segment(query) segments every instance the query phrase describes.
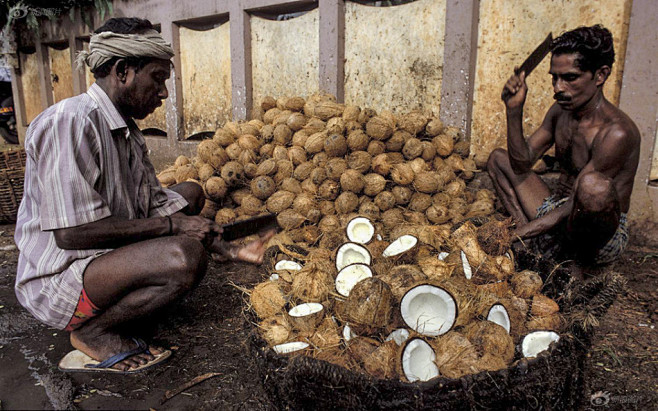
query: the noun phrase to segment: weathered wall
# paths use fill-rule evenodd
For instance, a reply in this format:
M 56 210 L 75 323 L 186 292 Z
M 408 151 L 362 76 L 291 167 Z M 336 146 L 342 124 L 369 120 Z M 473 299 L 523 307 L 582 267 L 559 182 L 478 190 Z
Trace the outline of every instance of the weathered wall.
M 36 52 L 31 54 L 20 54 L 21 74 L 21 80 L 24 99 L 25 117 L 25 121 L 28 125 L 42 110 L 41 97 L 38 69 L 37 56 Z
M 649 177 L 649 180 L 653 181 L 655 183 L 658 178 L 658 131 L 657 129 L 656 139 L 655 137 L 654 143 L 652 161 L 651 169 Z M 658 119 L 658 115 L 657 113 L 657 117 Z
M 229 22 L 218 27 L 205 31 L 196 31 L 180 27 L 180 50 L 183 100 L 184 136 L 188 137 L 193 134 L 202 131 L 214 131 L 231 118 L 231 80 Z
M 72 67 L 70 57 L 70 50 L 68 47 L 61 50 L 51 47 L 48 48 L 48 53 L 50 60 L 50 71 L 54 101 L 54 103 L 73 96 Z
M 284 21 L 273 21 L 253 16 L 251 18 L 251 49 L 253 96 L 254 105 L 260 104 L 263 97 L 269 95 L 274 97 L 293 96 L 307 96 L 317 91 L 319 87 L 318 71 L 319 53 L 319 33 L 318 22 L 319 14 L 317 8 L 293 19 Z
M 475 154 L 477 162 L 483 163 L 494 148 L 504 146 L 506 130 L 504 105 L 500 99 L 502 87 L 513 71 L 546 36 L 552 30 L 554 37 L 565 31 L 584 25 L 602 24 L 612 31 L 617 58 L 610 77 L 604 88 L 605 95 L 614 103 L 618 103 L 627 39 L 631 0 L 541 0 L 489 0 L 480 2 L 480 14 L 477 63 L 471 136 L 471 152 Z M 549 58 L 545 58 L 527 80 L 529 91 L 524 112 L 524 132 L 529 135 L 540 125 L 547 110 L 553 102 L 551 79 L 547 73 L 549 69 Z
M 377 110 L 408 111 L 419 108 L 439 114 L 442 75 L 446 0 L 419 0 L 412 3 L 391 7 L 371 7 L 349 2 L 345 4 L 346 13 L 345 20 L 345 102 Z

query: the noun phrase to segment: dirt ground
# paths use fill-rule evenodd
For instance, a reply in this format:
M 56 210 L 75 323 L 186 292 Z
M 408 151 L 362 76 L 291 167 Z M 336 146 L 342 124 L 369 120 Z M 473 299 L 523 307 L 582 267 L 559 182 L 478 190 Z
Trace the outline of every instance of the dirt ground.
M 249 286 L 260 280 L 262 273 L 245 265 L 212 263 L 205 279 L 194 293 L 156 318 L 137 326 L 140 334 L 175 351 L 173 357 L 166 363 L 138 375 L 66 374 L 57 371 L 57 363 L 70 348 L 67 333 L 49 328 L 38 323 L 17 302 L 13 289 L 18 252 L 13 248 L 14 225 L 0 226 L 0 409 L 175 409 L 272 410 L 254 365 L 249 359 L 246 343 L 251 327 L 245 325 L 242 309 L 243 294 L 236 286 Z M 632 246 L 622 259 L 611 268 L 624 273 L 628 280 L 627 292 L 618 298 L 598 327 L 589 362 L 589 390 L 583 394 L 588 402 L 592 399 L 592 409 L 622 409 L 649 410 L 658 408 L 658 356 L 656 323 L 658 319 L 658 294 L 656 287 L 658 276 L 658 250 Z M 209 373 L 217 374 L 165 401 L 166 393 Z

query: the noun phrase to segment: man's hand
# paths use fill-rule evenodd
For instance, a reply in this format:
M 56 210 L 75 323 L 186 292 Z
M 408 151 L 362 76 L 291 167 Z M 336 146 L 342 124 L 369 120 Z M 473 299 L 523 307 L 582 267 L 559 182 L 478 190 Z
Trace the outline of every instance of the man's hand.
M 264 255 L 265 247 L 265 243 L 275 234 L 276 230 L 271 230 L 260 234 L 258 239 L 251 242 L 238 249 L 237 254 L 237 260 L 251 263 L 258 264 L 262 263 Z
M 501 97 L 505 104 L 507 109 L 510 110 L 520 108 L 524 105 L 528 89 L 525 80 L 525 72 L 522 72 L 517 75 L 516 73 L 510 77 L 504 87 Z
M 220 226 L 212 220 L 198 216 L 187 216 L 181 213 L 177 213 L 171 216 L 172 224 L 172 235 L 178 235 L 185 236 L 196 239 L 206 246 L 208 246 L 223 232 Z

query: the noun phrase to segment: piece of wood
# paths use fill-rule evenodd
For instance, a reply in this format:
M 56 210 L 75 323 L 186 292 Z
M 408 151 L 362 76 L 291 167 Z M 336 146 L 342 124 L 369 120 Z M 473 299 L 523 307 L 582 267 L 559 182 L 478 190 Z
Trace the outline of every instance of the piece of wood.
M 166 391 L 161 401 L 161 405 L 162 404 L 179 394 L 192 387 L 206 380 L 223 374 L 217 373 L 212 372 L 200 375 L 187 382 L 175 389 Z

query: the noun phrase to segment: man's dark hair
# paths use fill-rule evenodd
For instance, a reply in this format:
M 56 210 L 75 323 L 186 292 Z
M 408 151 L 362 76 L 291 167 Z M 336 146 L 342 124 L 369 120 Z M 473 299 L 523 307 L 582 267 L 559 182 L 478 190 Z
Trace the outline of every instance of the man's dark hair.
M 578 68 L 583 71 L 589 71 L 593 73 L 602 66 L 606 65 L 612 68 L 615 56 L 612 35 L 610 31 L 599 24 L 589 27 L 580 27 L 565 33 L 554 40 L 551 46 L 551 50 L 554 55 L 570 54 L 575 53 L 581 55 L 574 61 Z
M 122 17 L 120 18 L 112 18 L 108 20 L 94 31 L 95 34 L 108 31 L 120 34 L 141 34 L 154 28 L 150 20 L 133 17 Z M 112 67 L 120 57 L 114 57 L 93 71 L 95 79 L 106 77 L 110 72 Z M 127 66 L 136 67 L 138 71 L 154 59 L 151 58 L 126 58 Z

